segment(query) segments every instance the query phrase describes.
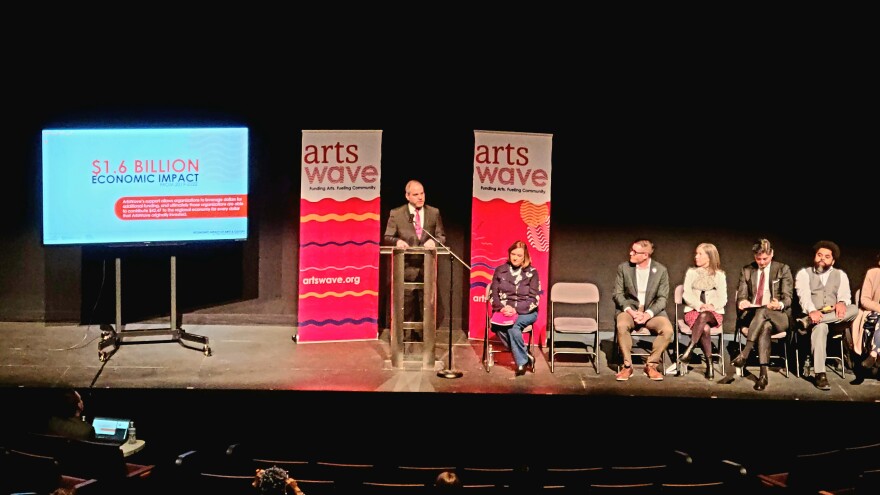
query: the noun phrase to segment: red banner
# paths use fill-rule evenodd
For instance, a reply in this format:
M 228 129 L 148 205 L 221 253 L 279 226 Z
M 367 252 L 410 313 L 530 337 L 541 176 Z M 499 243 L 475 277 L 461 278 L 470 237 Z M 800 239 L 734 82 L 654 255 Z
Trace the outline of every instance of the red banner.
M 378 335 L 378 281 L 380 234 L 380 177 L 381 131 L 303 131 L 300 214 L 298 316 L 297 342 L 363 340 L 376 339 Z
M 496 267 L 507 261 L 507 248 L 519 239 L 527 243 L 532 265 L 538 270 L 542 291 L 539 302 L 539 317 L 533 326 L 535 342 L 543 343 L 546 337 L 547 311 L 547 297 L 549 293 L 550 215 L 550 180 L 552 135 L 475 131 L 475 144 L 472 209 L 469 338 L 482 339 L 485 331 L 486 291 Z

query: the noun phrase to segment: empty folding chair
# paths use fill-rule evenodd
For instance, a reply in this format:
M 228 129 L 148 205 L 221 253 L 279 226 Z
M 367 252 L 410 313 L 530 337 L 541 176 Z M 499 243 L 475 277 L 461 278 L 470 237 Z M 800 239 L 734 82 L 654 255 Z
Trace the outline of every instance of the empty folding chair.
M 550 345 L 551 372 L 555 371 L 555 354 L 580 354 L 590 356 L 597 375 L 599 371 L 599 303 L 600 297 L 598 287 L 592 283 L 580 283 L 558 282 L 552 285 L 550 294 L 551 328 L 550 334 L 551 338 Z M 571 311 L 579 311 L 572 316 Z M 586 340 L 591 335 L 592 339 Z

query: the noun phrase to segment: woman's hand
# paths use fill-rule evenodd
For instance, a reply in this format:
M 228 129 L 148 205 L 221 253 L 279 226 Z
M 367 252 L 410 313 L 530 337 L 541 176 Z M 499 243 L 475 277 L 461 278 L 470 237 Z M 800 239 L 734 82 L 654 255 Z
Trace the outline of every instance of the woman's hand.
M 501 310 L 501 311 L 504 316 L 512 316 L 516 314 L 516 310 L 513 307 L 509 306 L 504 306 Z

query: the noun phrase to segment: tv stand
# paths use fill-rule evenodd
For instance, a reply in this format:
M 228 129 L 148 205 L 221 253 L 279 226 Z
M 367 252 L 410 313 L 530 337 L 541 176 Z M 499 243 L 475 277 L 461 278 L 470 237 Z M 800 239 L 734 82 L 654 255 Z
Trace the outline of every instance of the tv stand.
M 187 348 L 201 351 L 207 356 L 211 356 L 211 352 L 208 337 L 189 333 L 177 325 L 176 292 L 176 256 L 170 256 L 170 328 L 126 330 L 122 322 L 121 271 L 121 258 L 115 258 L 115 297 L 116 311 L 115 328 L 102 327 L 102 335 L 98 347 L 98 357 L 101 362 L 105 362 L 121 345 L 176 342 Z M 170 340 L 136 340 L 142 337 L 155 337 L 157 336 L 169 336 Z M 190 346 L 186 342 L 200 343 L 202 347 Z

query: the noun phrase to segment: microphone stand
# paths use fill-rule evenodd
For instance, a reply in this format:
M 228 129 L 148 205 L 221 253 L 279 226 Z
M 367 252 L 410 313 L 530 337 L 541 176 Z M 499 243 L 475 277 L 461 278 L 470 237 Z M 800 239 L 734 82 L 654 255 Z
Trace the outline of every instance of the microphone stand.
M 453 275 L 453 258 L 458 261 L 469 270 L 472 268 L 460 258 L 447 246 L 441 242 L 429 232 L 423 228 L 423 232 L 429 236 L 437 245 L 446 249 L 450 255 L 450 272 L 449 291 L 450 295 L 449 300 L 449 321 L 448 344 L 448 364 L 446 369 L 437 372 L 437 377 L 452 379 L 463 377 L 463 372 L 453 368 L 453 350 L 452 327 Z

